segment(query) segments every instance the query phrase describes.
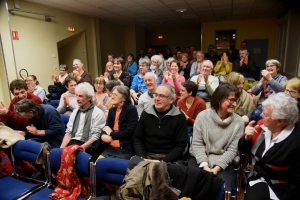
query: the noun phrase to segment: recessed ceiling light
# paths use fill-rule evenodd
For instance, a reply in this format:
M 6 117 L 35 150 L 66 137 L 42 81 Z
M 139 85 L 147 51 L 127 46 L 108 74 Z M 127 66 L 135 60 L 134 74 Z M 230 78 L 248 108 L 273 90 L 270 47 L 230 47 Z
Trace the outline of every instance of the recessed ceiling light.
M 176 12 L 181 12 L 181 13 L 186 11 L 188 9 L 177 9 Z

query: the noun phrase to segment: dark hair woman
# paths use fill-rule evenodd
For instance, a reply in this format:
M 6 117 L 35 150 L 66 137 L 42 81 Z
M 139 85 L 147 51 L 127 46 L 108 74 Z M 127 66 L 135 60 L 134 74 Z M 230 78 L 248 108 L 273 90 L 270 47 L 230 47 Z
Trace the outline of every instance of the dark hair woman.
M 237 147 L 238 141 L 243 134 L 244 128 L 244 123 L 241 117 L 233 112 L 240 94 L 234 85 L 227 83 L 223 83 L 217 87 L 211 98 L 211 108 L 205 110 L 199 113 L 194 123 L 193 138 L 190 150 L 191 157 L 189 161 L 189 166 L 199 167 L 220 177 L 225 181 L 225 191 L 231 191 L 234 179 L 234 171 L 233 162 L 238 161 L 237 152 Z

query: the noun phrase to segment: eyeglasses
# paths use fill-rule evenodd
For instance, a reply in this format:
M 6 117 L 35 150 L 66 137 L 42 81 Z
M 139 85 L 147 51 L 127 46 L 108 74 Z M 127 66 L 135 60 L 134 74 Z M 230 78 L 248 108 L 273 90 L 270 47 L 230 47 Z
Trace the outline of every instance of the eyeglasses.
M 32 80 L 25 80 L 25 82 L 30 82 L 34 80 Z
M 292 95 L 294 95 L 299 92 L 297 91 L 296 91 L 285 89 L 285 93 Z
M 226 100 L 230 102 L 230 104 L 237 103 L 239 102 L 239 99 L 233 99 L 235 98 L 230 99 L 226 98 Z
M 161 94 L 153 93 L 153 95 L 155 98 L 164 99 L 171 97 L 169 96 L 163 95 Z

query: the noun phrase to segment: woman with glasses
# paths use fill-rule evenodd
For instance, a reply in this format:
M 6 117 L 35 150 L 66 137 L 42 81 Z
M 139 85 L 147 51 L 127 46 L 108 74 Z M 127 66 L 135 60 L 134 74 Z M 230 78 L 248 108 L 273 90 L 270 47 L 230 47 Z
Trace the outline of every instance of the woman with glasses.
M 265 65 L 266 69 L 261 71 L 261 75 L 262 77 L 258 84 L 252 87 L 251 91 L 253 95 L 260 95 L 256 109 L 250 114 L 244 115 L 243 117 L 244 121 L 246 124 L 253 120 L 257 121 L 261 119 L 260 113 L 261 115 L 262 111 L 262 103 L 270 96 L 275 94 L 279 92 L 284 92 L 284 84 L 287 79 L 287 77 L 280 74 L 279 73 L 280 68 L 282 64 L 278 61 L 274 59 L 271 59 L 266 61 Z
M 248 93 L 244 90 L 244 86 L 245 80 L 243 75 L 237 72 L 232 72 L 226 77 L 225 82 L 226 82 L 230 83 L 236 86 L 239 92 L 239 98 L 236 106 L 234 112 L 241 116 L 245 115 L 252 112 L 255 108 L 255 99 Z
M 46 97 L 46 93 L 44 89 L 45 88 L 43 88 L 39 85 L 39 81 L 38 81 L 36 76 L 34 75 L 29 75 L 26 79 L 26 84 L 28 88 L 28 92 L 31 93 L 32 93 L 40 98 L 42 101 L 43 102 Z
M 106 92 L 106 88 L 105 86 L 106 82 L 104 78 L 105 77 L 98 77 L 94 79 L 94 86 L 96 93 L 95 91 L 94 101 L 95 105 L 99 108 L 104 112 L 106 112 L 108 111 L 108 107 L 109 97 L 107 93 Z
M 298 121 L 299 123 L 300 121 L 300 79 L 296 77 L 286 81 L 284 85 L 285 91 L 286 94 L 290 95 L 290 96 L 298 101 L 298 104 L 297 104 L 299 112 Z
M 234 164 L 238 162 L 237 149 L 238 141 L 242 136 L 244 132 L 244 123 L 241 117 L 234 112 L 239 96 L 239 92 L 235 85 L 228 83 L 223 83 L 217 87 L 211 98 L 211 108 L 205 110 L 199 113 L 195 121 L 194 126 L 192 143 L 190 149 L 191 158 L 189 160 L 189 166 L 201 168 L 218 176 L 225 181 L 225 191 L 231 191 L 234 181 Z
M 73 69 L 74 69 L 72 73 L 71 74 L 72 77 L 76 79 L 78 84 L 80 83 L 87 82 L 91 84 L 92 86 L 92 79 L 90 73 L 84 70 L 84 66 L 80 59 L 74 59 L 73 62 Z
M 109 111 L 105 127 L 102 130 L 100 137 L 102 142 L 106 143 L 108 147 L 101 154 L 102 156 L 107 157 L 115 157 L 125 159 L 130 159 L 134 153 L 133 144 L 133 136 L 138 120 L 137 108 L 133 104 L 132 106 L 130 94 L 128 87 L 124 86 L 116 86 L 112 89 L 111 96 L 111 102 L 114 106 Z

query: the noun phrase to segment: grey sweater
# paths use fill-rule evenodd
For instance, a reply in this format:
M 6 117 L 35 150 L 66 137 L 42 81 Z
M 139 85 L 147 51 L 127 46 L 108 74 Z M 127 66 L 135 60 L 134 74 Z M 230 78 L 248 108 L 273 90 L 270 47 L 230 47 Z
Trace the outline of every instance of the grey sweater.
M 211 109 L 207 109 L 199 113 L 195 121 L 193 131 L 193 137 L 192 144 L 190 148 L 190 154 L 195 157 L 199 165 L 203 162 L 207 162 L 210 168 L 214 167 L 216 165 L 220 167 L 224 170 L 237 156 L 238 142 L 242 136 L 244 132 L 244 123 L 241 117 L 234 113 L 230 114 L 229 117 L 223 120 L 219 117 L 215 110 Z

